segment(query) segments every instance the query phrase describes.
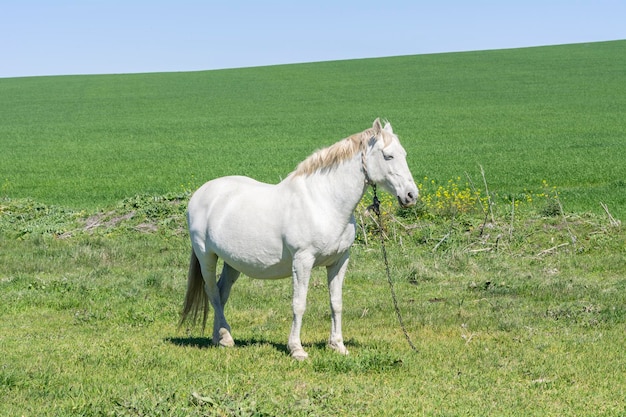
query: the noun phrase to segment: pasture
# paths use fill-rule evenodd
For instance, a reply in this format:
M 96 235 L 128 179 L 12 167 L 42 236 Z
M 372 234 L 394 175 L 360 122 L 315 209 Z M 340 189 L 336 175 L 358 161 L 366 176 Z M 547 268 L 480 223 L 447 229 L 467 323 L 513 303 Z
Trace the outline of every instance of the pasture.
M 0 79 L 0 415 L 196 415 L 200 416 L 347 415 L 625 415 L 626 388 L 626 235 L 620 222 L 626 214 L 625 173 L 626 41 L 580 45 L 322 63 L 190 73 Z M 401 312 L 418 353 L 410 350 L 395 318 L 375 226 L 364 210 L 369 196 L 357 210 L 358 232 L 344 289 L 344 335 L 350 355 L 345 358 L 326 348 L 329 328 L 328 292 L 323 270 L 314 271 L 301 338 L 311 358 L 301 363 L 290 359 L 286 345 L 291 323 L 291 281 L 238 280 L 226 309 L 237 346 L 232 349 L 212 348 L 209 335 L 190 327 L 176 328 L 185 290 L 189 245 L 183 214 L 191 191 L 210 178 L 237 173 L 276 183 L 314 150 L 368 127 L 376 116 L 389 118 L 409 154 L 408 161 L 422 192 L 422 201 L 411 210 L 398 210 L 390 198 L 383 198 L 387 250 Z
M 476 177 L 482 164 L 493 189 L 504 195 L 514 196 L 541 188 L 543 180 L 558 188 L 567 211 L 602 213 L 599 201 L 606 203 L 620 219 L 626 217 L 626 175 L 623 113 L 626 106 L 626 85 L 624 77 L 626 41 L 552 47 L 334 62 L 189 73 L 0 79 L 0 185 L 2 194 L 78 209 L 100 208 L 141 193 L 161 195 L 185 187 L 195 189 L 208 179 L 234 173 L 276 183 L 314 150 L 368 127 L 376 116 L 391 120 L 411 158 L 410 167 L 417 180 L 426 177 L 446 181 L 468 173 Z

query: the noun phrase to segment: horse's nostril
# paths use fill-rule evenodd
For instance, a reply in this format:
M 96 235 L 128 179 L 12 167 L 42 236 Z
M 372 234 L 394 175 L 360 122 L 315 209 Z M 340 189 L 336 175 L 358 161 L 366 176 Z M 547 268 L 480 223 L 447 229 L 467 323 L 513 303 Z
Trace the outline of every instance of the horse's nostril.
M 408 195 L 409 199 L 412 199 L 410 200 L 414 199 L 414 194 L 412 192 L 408 192 Z

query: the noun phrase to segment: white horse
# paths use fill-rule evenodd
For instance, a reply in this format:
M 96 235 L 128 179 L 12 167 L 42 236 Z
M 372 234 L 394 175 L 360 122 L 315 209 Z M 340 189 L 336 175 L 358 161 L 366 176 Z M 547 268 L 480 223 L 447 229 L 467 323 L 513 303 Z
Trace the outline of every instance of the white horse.
M 194 320 L 201 310 L 205 328 L 209 303 L 214 309 L 213 344 L 232 347 L 234 343 L 224 312 L 231 288 L 241 273 L 253 278 L 268 279 L 293 277 L 293 320 L 287 346 L 293 358 L 303 359 L 308 356 L 301 343 L 300 334 L 312 267 L 326 266 L 332 316 L 329 346 L 342 354 L 348 353 L 343 341 L 341 324 L 342 306 L 342 288 L 351 246 L 355 237 L 356 225 L 353 213 L 369 184 L 377 184 L 397 197 L 401 206 L 409 206 L 415 203 L 419 193 L 406 161 L 406 153 L 389 123 L 383 127 L 377 118 L 371 128 L 342 140 L 327 148 L 317 151 L 301 163 L 286 179 L 275 185 L 265 184 L 243 176 L 229 176 L 207 182 L 194 193 L 189 202 L 187 217 L 192 247 L 188 278 L 188 286 L 181 318 L 181 325 L 191 312 Z M 219 282 L 216 278 L 216 265 L 219 257 L 224 263 Z

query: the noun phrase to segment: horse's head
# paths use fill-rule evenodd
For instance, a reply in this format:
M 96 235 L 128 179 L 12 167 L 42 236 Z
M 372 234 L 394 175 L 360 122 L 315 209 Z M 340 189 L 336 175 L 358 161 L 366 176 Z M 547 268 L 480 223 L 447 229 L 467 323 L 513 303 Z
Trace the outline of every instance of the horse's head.
M 396 196 L 401 206 L 406 207 L 415 204 L 418 196 L 418 190 L 406 161 L 406 152 L 389 123 L 382 126 L 380 120 L 376 118 L 372 129 L 373 133 L 364 155 L 364 168 L 369 181 L 380 186 L 388 192 Z

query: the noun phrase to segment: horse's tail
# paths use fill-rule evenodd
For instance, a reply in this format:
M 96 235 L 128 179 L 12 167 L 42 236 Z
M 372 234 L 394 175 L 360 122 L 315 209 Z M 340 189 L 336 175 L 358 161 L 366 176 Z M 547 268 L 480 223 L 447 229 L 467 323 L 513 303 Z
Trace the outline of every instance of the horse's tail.
M 208 297 L 204 289 L 204 282 L 199 261 L 193 249 L 191 253 L 188 275 L 187 291 L 185 297 L 184 305 L 179 323 L 180 328 L 191 313 L 192 323 L 195 324 L 198 317 L 199 312 L 202 311 L 202 331 L 206 327 L 206 323 L 209 309 Z

